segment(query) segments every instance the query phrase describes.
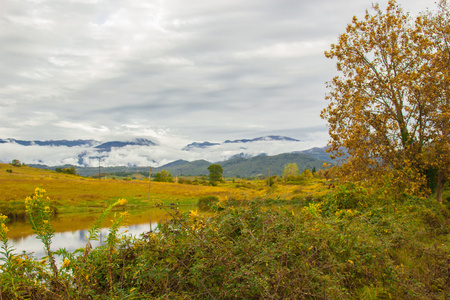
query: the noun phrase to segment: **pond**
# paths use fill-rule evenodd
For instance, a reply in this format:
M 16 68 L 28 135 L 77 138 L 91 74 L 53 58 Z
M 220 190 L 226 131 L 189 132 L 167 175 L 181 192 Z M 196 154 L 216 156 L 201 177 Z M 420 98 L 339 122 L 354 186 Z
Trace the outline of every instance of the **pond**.
M 54 251 L 63 248 L 71 252 L 86 245 L 88 232 L 94 222 L 98 219 L 99 215 L 82 214 L 84 215 L 74 215 L 58 216 L 52 223 L 56 233 L 52 239 L 51 250 Z M 155 208 L 149 208 L 138 213 L 130 211 L 130 215 L 128 223 L 121 231 L 127 230 L 126 234 L 136 236 L 151 230 L 155 230 L 159 222 L 163 219 L 169 219 L 172 212 L 176 209 L 182 212 L 196 207 L 183 207 Z M 25 222 L 15 222 L 9 224 L 9 246 L 13 246 L 17 255 L 24 251 L 27 253 L 32 253 L 34 257 L 39 259 L 45 256 L 42 242 L 33 233 L 29 224 Z M 99 241 L 92 241 L 91 244 L 94 248 L 104 243 L 109 232 L 109 227 L 101 228 L 99 236 Z M 106 218 L 109 220 L 113 218 L 114 212 Z

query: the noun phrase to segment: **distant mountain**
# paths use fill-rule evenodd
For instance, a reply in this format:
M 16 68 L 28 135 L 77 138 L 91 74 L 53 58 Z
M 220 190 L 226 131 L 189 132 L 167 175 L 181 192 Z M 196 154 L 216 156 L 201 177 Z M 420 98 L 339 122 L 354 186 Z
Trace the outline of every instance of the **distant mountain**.
M 326 151 L 328 147 L 324 147 L 318 148 L 320 147 L 315 147 L 313 148 L 301 151 L 298 152 L 301 153 L 309 155 L 317 159 L 328 161 L 330 160 L 330 154 L 326 152 Z
M 207 169 L 212 163 L 205 160 L 195 160 L 197 161 L 188 162 L 174 166 L 170 164 L 159 167 L 154 169 L 155 172 L 161 172 L 162 170 L 166 170 L 170 172 L 173 176 L 188 175 L 196 176 L 205 175 L 209 174 L 209 171 Z
M 265 136 L 252 139 L 227 140 L 222 143 L 212 143 L 207 141 L 200 143 L 196 142 L 189 144 L 182 149 L 182 150 L 186 151 L 190 151 L 194 150 L 203 149 L 213 146 L 217 146 L 231 144 L 245 144 L 257 142 L 300 142 L 299 140 L 288 137 L 282 136 L 277 136 L 272 135 L 268 136 Z M 240 148 L 243 149 L 247 149 L 245 148 Z
M 15 143 L 24 146 L 31 146 L 35 145 L 42 146 L 57 146 L 55 147 L 62 146 L 70 147 L 83 146 L 89 146 L 89 147 L 94 145 L 99 142 L 97 142 L 93 140 L 59 140 L 37 141 L 39 140 L 32 141 L 28 141 L 12 139 L 0 139 L 0 143 Z
M 286 141 L 299 142 L 299 140 L 288 137 L 280 136 L 275 136 L 271 135 L 271 136 L 260 137 L 252 139 L 244 139 L 236 140 L 230 141 L 232 140 L 227 140 L 223 143 L 248 143 L 252 142 L 269 141 Z
M 113 147 L 114 148 L 120 148 L 128 146 L 155 146 L 157 145 L 153 142 L 149 140 L 145 139 L 137 139 L 134 141 L 129 141 L 125 142 L 117 141 L 113 141 L 104 143 L 97 146 L 94 148 L 104 151 L 111 151 Z
M 242 152 L 238 154 L 233 155 L 228 159 L 243 158 L 249 159 L 248 158 L 254 157 L 254 155 Z M 268 154 L 264 153 L 261 153 L 257 156 L 265 156 Z
M 176 168 L 178 166 L 183 165 L 187 163 L 189 163 L 189 161 L 183 160 L 180 159 L 170 163 L 163 165 L 167 168 Z
M 272 156 L 264 154 L 248 158 L 242 156 L 233 158 L 217 163 L 221 165 L 223 169 L 223 175 L 227 177 L 254 177 L 260 175 L 267 175 L 269 168 L 271 174 L 281 176 L 285 165 L 291 163 L 296 163 L 301 173 L 305 169 L 311 169 L 316 168 L 317 170 L 321 168 L 324 162 L 330 163 L 329 155 L 324 159 L 325 148 L 314 148 L 311 154 L 301 153 L 285 153 Z M 212 163 L 204 160 L 199 161 L 180 163 L 175 166 L 168 164 L 155 169 L 155 172 L 159 172 L 162 170 L 166 170 L 172 173 L 173 176 L 189 175 L 196 176 L 209 174 L 207 168 Z
M 281 176 L 285 165 L 292 163 L 296 163 L 301 173 L 305 169 L 321 169 L 324 162 L 330 163 L 326 160 L 317 159 L 309 155 L 302 153 L 285 153 L 273 156 L 261 155 L 249 158 L 237 157 L 220 162 L 215 162 L 223 166 L 223 175 L 226 177 L 256 177 L 260 175 L 267 176 L 269 168 L 271 175 L 277 175 Z M 170 172 L 174 176 L 200 176 L 209 174 L 208 167 L 213 163 L 205 160 L 198 160 L 190 162 L 179 160 L 156 168 L 152 168 L 152 175 L 165 170 Z M 101 167 L 101 173 L 107 173 L 112 176 L 116 173 L 121 173 L 125 172 L 132 173 L 136 173 L 140 172 L 148 174 L 149 167 L 129 167 L 121 166 L 119 167 Z M 94 167 L 77 167 L 77 173 L 83 176 L 90 176 L 98 174 L 98 168 Z
M 296 163 L 301 173 L 305 169 L 311 169 L 316 168 L 317 170 L 321 168 L 324 161 L 316 159 L 306 154 L 300 153 L 285 153 L 273 156 L 261 155 L 246 159 L 244 158 L 236 158 L 225 161 L 221 164 L 224 170 L 224 176 L 231 177 L 239 176 L 248 177 L 254 177 L 260 175 L 267 175 L 270 168 L 270 175 L 277 175 L 281 176 L 283 172 L 284 166 L 290 163 Z
M 207 142 L 207 141 L 202 143 L 194 142 L 190 144 L 189 144 L 183 148 L 182 149 L 182 150 L 187 151 L 193 150 L 201 148 L 202 149 L 213 146 L 220 145 L 220 143 L 215 143 Z
M 170 162 L 176 162 L 179 166 L 185 161 L 199 161 L 203 160 L 211 162 L 224 161 L 234 158 L 243 158 L 248 159 L 262 155 L 271 156 L 286 153 L 309 151 L 304 153 L 328 160 L 328 156 L 321 148 L 305 150 L 316 145 L 310 141 L 303 141 L 284 136 L 270 135 L 247 139 L 227 140 L 223 142 L 193 142 L 183 147 L 176 141 L 170 141 L 167 145 L 145 138 L 136 138 L 128 140 L 99 141 L 93 140 L 55 140 L 41 141 L 37 140 L 29 141 L 10 138 L 6 139 L 0 139 L 0 162 L 9 163 L 15 158 L 27 164 L 41 164 L 52 166 L 70 165 L 88 167 L 98 167 L 99 164 L 106 167 L 123 166 L 131 167 L 148 166 L 160 166 Z

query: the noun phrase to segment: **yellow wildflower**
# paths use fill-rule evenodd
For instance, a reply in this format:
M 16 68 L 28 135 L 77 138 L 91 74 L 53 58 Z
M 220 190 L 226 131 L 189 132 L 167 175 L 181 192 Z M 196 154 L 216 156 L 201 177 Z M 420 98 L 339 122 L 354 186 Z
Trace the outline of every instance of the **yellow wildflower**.
M 38 187 L 35 189 L 35 193 L 36 195 L 39 194 L 43 194 L 47 192 L 45 190 Z
M 7 226 L 3 223 L 1 223 L 1 227 L 3 232 L 7 233 L 9 230 Z
M 190 213 L 191 218 L 192 217 L 196 217 L 198 215 L 198 211 L 196 210 L 191 210 Z
M 118 201 L 119 205 L 125 205 L 127 202 L 127 200 L 123 198 L 124 199 L 121 199 Z
M 70 259 L 69 261 L 66 257 L 66 260 L 65 258 L 62 264 L 62 268 L 65 268 L 69 266 L 70 262 Z

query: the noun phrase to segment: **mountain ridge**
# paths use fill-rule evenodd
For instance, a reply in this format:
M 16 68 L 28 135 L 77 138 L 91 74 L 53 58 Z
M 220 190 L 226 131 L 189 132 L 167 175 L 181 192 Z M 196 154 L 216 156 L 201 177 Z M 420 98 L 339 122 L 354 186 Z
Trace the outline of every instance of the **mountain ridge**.
M 15 139 L 0 139 L 0 162 L 9 163 L 15 158 L 27 164 L 42 164 L 50 166 L 69 165 L 88 167 L 96 167 L 100 164 L 104 166 L 126 166 L 130 167 L 139 166 L 153 166 L 158 167 L 177 160 L 192 161 L 203 159 L 210 162 L 223 161 L 236 157 L 249 158 L 262 155 L 274 155 L 299 151 L 311 148 L 315 144 L 280 135 L 269 135 L 248 139 L 226 140 L 222 142 L 199 142 L 185 143 L 185 140 L 167 140 L 159 141 L 153 138 L 143 138 L 131 137 L 127 140 L 113 140 L 107 141 L 87 140 L 56 140 L 42 141 L 36 140 L 30 141 Z
M 99 142 L 92 140 L 85 140 L 81 139 L 75 140 L 65 140 L 67 139 L 59 140 L 44 140 L 46 141 L 35 140 L 31 141 L 21 140 L 10 138 L 6 138 L 8 139 L 0 139 L 0 144 L 9 143 L 15 143 L 24 146 L 30 146 L 34 145 L 43 146 L 60 146 L 73 147 L 85 145 L 93 146 L 94 144 Z
M 266 155 L 261 155 L 248 158 L 240 157 L 235 157 L 224 161 L 212 162 L 203 159 L 191 161 L 179 160 L 171 162 L 159 167 L 151 167 L 153 175 L 164 170 L 168 171 L 174 176 L 208 176 L 208 166 L 214 163 L 220 164 L 223 169 L 223 175 L 226 177 L 250 177 L 265 176 L 270 168 L 270 174 L 281 176 L 285 165 L 291 163 L 296 163 L 301 173 L 305 169 L 321 169 L 324 162 L 331 163 L 330 159 L 325 160 L 320 158 L 326 154 L 326 146 L 320 152 L 318 147 L 315 150 L 313 156 L 309 154 L 300 152 L 290 153 L 284 153 L 272 156 Z M 108 174 L 113 177 L 115 173 L 145 173 L 148 177 L 149 166 L 136 167 L 124 166 L 117 166 L 115 167 L 101 167 L 102 174 Z M 83 176 L 90 176 L 98 174 L 99 167 L 76 167 L 77 173 Z M 51 167 L 40 164 L 30 166 L 47 169 L 55 169 L 55 167 Z M 70 167 L 70 165 L 65 165 L 64 167 Z

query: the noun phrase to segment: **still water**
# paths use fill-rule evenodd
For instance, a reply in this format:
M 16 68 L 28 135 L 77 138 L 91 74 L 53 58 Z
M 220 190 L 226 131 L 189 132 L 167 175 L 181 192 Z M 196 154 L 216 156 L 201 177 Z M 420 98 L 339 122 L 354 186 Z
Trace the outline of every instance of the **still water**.
M 52 239 L 51 250 L 54 251 L 63 248 L 70 252 L 85 246 L 87 241 L 86 237 L 89 233 L 89 229 L 99 216 L 86 214 L 88 215 L 68 216 L 61 216 L 54 220 L 52 223 L 56 232 Z M 39 259 L 45 256 L 42 242 L 32 233 L 30 225 L 24 222 L 16 222 L 8 225 L 12 237 L 9 241 L 9 245 L 15 247 L 15 253 L 19 254 L 23 252 L 30 253 L 35 257 Z M 139 213 L 130 212 L 130 216 L 127 226 L 123 227 L 121 231 L 127 231 L 125 234 L 139 237 L 140 234 L 150 231 L 150 229 L 155 230 L 159 222 L 163 219 L 169 219 L 175 210 L 155 208 L 151 208 Z M 105 242 L 110 229 L 106 227 L 101 229 L 99 236 L 99 241 L 91 241 L 91 245 L 94 247 L 101 245 Z M 185 211 L 193 207 L 179 207 L 178 211 Z M 112 219 L 112 216 L 106 219 Z

